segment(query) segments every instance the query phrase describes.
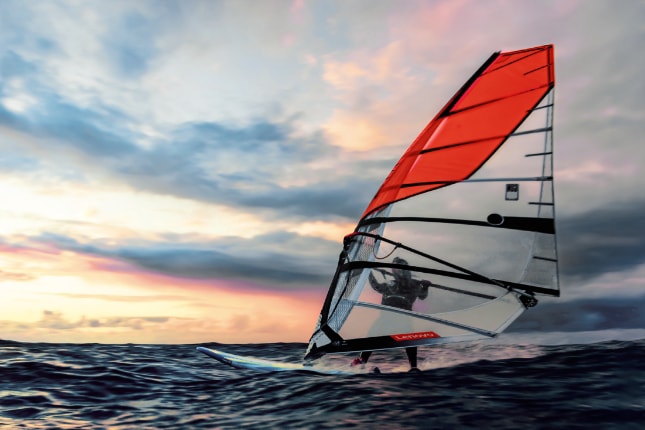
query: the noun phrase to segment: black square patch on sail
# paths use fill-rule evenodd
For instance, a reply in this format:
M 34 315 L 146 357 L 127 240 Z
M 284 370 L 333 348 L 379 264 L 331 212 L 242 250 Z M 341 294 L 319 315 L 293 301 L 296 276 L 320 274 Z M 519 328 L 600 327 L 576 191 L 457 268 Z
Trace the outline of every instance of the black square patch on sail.
M 506 192 L 505 199 L 508 200 L 518 200 L 519 198 L 519 184 L 506 184 Z

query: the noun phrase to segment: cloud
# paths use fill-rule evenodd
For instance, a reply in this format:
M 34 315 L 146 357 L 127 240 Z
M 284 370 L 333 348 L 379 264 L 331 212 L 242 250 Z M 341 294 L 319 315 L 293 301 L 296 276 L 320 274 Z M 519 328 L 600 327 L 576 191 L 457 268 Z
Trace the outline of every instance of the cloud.
M 289 122 L 277 123 L 261 120 L 242 127 L 232 127 L 212 122 L 187 124 L 174 132 L 169 142 L 162 143 L 139 158 L 132 158 L 130 164 L 120 168 L 123 174 L 140 187 L 210 202 L 230 205 L 237 208 L 258 209 L 271 209 L 288 218 L 301 217 L 324 219 L 331 217 L 356 217 L 367 203 L 368 196 L 362 194 L 363 185 L 371 186 L 375 191 L 377 182 L 374 178 L 357 178 L 349 173 L 348 163 L 336 147 L 329 144 L 320 133 L 309 136 L 298 136 L 295 125 Z M 337 160 L 332 168 L 321 160 Z
M 351 158 L 329 143 L 320 131 L 303 136 L 292 119 L 276 122 L 269 119 L 258 119 L 245 125 L 228 125 L 212 121 L 181 124 L 150 143 L 148 137 L 132 128 L 135 119 L 117 108 L 99 104 L 81 108 L 50 88 L 42 88 L 36 83 L 34 95 L 38 102 L 24 112 L 17 112 L 0 105 L 0 126 L 29 135 L 31 139 L 9 139 L 2 148 L 5 155 L 0 166 L 14 173 L 17 169 L 12 163 L 29 164 L 50 175 L 59 175 L 73 170 L 77 180 L 93 182 L 106 177 L 139 190 L 226 205 L 243 209 L 269 209 L 284 218 L 328 219 L 332 217 L 357 218 L 372 195 L 364 193 L 365 189 L 376 190 L 380 177 L 356 175 L 355 171 L 371 173 L 371 169 L 361 170 L 361 159 Z M 51 154 L 47 159 L 42 157 L 44 153 Z
M 15 281 L 30 281 L 36 278 L 32 275 L 27 273 L 23 273 L 12 271 L 8 271 L 0 270 L 0 282 L 8 280 Z
M 326 219 L 337 217 L 356 219 L 398 155 L 393 153 L 382 170 L 364 169 L 366 164 L 332 145 L 320 130 L 303 135 L 295 121 L 257 118 L 242 125 L 217 121 L 203 121 L 160 126 L 151 118 L 136 117 L 125 105 L 94 98 L 91 104 L 84 103 L 49 85 L 43 77 L 50 71 L 44 60 L 27 59 L 15 51 L 9 51 L 1 63 L 14 74 L 20 71 L 30 94 L 38 103 L 22 113 L 5 108 L 0 112 L 0 123 L 43 140 L 30 146 L 21 161 L 37 163 L 42 168 L 75 169 L 80 178 L 99 180 L 106 176 L 111 180 L 152 192 L 229 205 L 244 210 L 269 210 L 280 217 Z M 346 93 L 346 105 L 334 113 L 331 121 L 321 126 L 338 140 L 361 146 L 400 140 L 401 150 L 445 100 L 418 92 L 421 81 L 433 88 L 432 76 L 450 75 L 453 82 L 455 74 L 450 65 L 458 64 L 466 77 L 477 61 L 463 62 L 463 51 L 458 52 L 460 59 L 441 60 L 441 50 L 431 40 L 413 37 L 411 47 L 402 43 L 403 35 L 397 32 L 403 19 L 412 14 L 406 9 L 387 22 L 396 40 L 382 46 L 368 44 L 361 51 L 327 56 L 321 74 L 335 87 Z M 128 10 L 121 5 L 109 14 L 109 22 L 117 37 L 102 42 L 117 68 L 132 70 L 131 80 L 146 72 L 159 47 L 155 44 L 181 27 L 171 27 L 168 17 L 178 13 L 186 23 L 191 19 L 186 10 L 173 10 L 169 7 L 153 14 L 148 5 Z M 438 15 L 460 25 L 475 15 L 472 4 L 459 3 L 448 8 L 444 4 L 412 13 L 420 24 Z M 393 118 L 409 117 L 411 112 L 418 120 L 403 128 Z M 380 25 L 377 14 L 365 20 L 366 28 Z M 320 160 L 337 160 L 335 168 L 320 168 Z M 148 121 L 144 128 L 157 130 L 156 139 L 142 131 L 141 120 Z M 18 152 L 26 149 L 17 147 L 6 160 L 18 163 Z M 55 160 L 47 163 L 39 157 L 46 150 Z M 228 11 L 233 14 L 242 14 L 243 6 Z M 422 111 L 418 107 L 427 105 L 430 100 L 434 106 Z M 354 74 L 338 73 L 347 70 L 358 71 Z M 378 9 L 388 9 L 384 3 Z
M 559 219 L 557 226 L 559 237 L 559 245 L 562 274 L 573 283 L 583 283 L 607 273 L 616 272 L 623 272 L 645 263 L 645 243 L 642 239 L 641 232 L 645 231 L 645 219 L 642 215 L 645 211 L 645 200 L 627 202 L 600 209 L 593 210 Z
M 247 279 L 275 285 L 323 285 L 328 282 L 333 271 L 336 256 L 340 249 L 338 241 L 286 232 L 275 232 L 247 238 L 230 236 L 211 239 L 188 238 L 168 233 L 157 240 L 129 239 L 105 241 L 79 237 L 75 238 L 51 233 L 30 238 L 35 243 L 40 243 L 59 249 L 124 261 L 148 271 L 173 276 L 197 279 Z M 560 267 L 563 287 L 579 291 L 591 281 L 612 272 L 625 273 L 645 263 L 645 246 L 636 232 L 645 231 L 645 222 L 640 215 L 645 209 L 645 201 L 638 205 L 625 205 L 607 209 L 592 211 L 559 219 L 557 224 Z
M 26 76 L 38 70 L 37 69 L 34 64 L 26 60 L 12 50 L 7 50 L 0 60 L 0 73 L 6 81 L 16 77 Z
M 248 314 L 232 314 L 216 318 L 184 318 L 172 316 L 112 316 L 96 318 L 82 316 L 75 320 L 68 318 L 63 312 L 43 309 L 40 320 L 32 322 L 21 322 L 0 320 L 0 332 L 4 338 L 30 342 L 41 341 L 44 337 L 49 342 L 86 342 L 119 343 L 134 342 L 143 344 L 148 343 L 180 343 L 185 344 L 215 341 L 229 343 L 252 342 L 276 342 L 276 333 L 280 333 L 279 340 L 285 342 L 304 341 L 309 334 L 309 327 L 302 327 L 302 318 L 294 318 L 290 311 L 285 312 L 290 318 L 261 310 Z
M 72 330 L 80 328 L 126 328 L 136 330 L 141 330 L 143 325 L 147 323 L 151 323 L 156 324 L 168 322 L 169 317 L 125 317 L 91 318 L 81 317 L 78 321 L 74 322 L 67 320 L 61 312 L 44 310 L 42 314 L 42 318 L 34 324 L 34 327 L 59 330 Z
M 18 25 L 5 30 L 12 36 L 25 32 L 0 58 L 3 74 L 9 78 L 0 83 L 0 124 L 12 137 L 0 145 L 3 155 L 0 164 L 4 171 L 19 172 L 18 164 L 31 167 L 22 175 L 52 177 L 75 172 L 74 181 L 102 182 L 106 179 L 140 190 L 227 205 L 246 210 L 268 209 L 282 218 L 305 217 L 316 219 L 359 216 L 369 197 L 356 190 L 365 184 L 375 191 L 379 179 L 350 176 L 345 155 L 328 142 L 321 130 L 303 133 L 293 119 L 247 118 L 244 124 L 213 120 L 178 123 L 160 123 L 141 107 L 140 100 L 153 96 L 148 87 L 133 87 L 129 84 L 156 72 L 150 69 L 152 62 L 165 62 L 174 51 L 159 51 L 170 38 L 167 32 L 178 31 L 195 15 L 166 5 L 158 11 L 146 3 L 130 9 L 119 3 L 113 8 L 82 8 L 72 12 L 85 23 L 79 28 L 64 29 L 62 23 L 46 23 L 39 28 L 32 26 L 30 19 L 22 19 L 29 31 Z M 12 15 L 27 17 L 37 12 L 16 3 L 6 7 Z M 78 66 L 73 76 L 67 73 L 60 55 L 65 55 Z M 227 9 L 228 13 L 244 15 L 242 6 Z M 102 13 L 104 19 L 91 32 L 90 26 Z M 44 43 L 44 34 L 56 39 L 58 43 Z M 98 49 L 99 55 L 85 56 L 89 48 Z M 181 19 L 175 26 L 169 18 L 176 15 Z M 96 66 L 107 61 L 112 65 L 102 69 Z M 211 10 L 209 5 L 199 3 L 198 8 Z M 138 108 L 131 102 L 139 96 Z M 119 77 L 109 73 L 112 68 Z
M 131 10 L 123 13 L 103 36 L 103 45 L 110 62 L 119 74 L 125 77 L 136 78 L 146 73 L 157 54 L 156 39 L 159 14 L 145 16 L 141 11 Z M 167 5 L 159 9 L 167 9 Z
M 230 237 L 197 242 L 179 241 L 173 236 L 167 241 L 155 241 L 135 240 L 115 245 L 97 241 L 82 242 L 76 239 L 53 234 L 45 234 L 30 239 L 36 242 L 45 243 L 58 249 L 123 261 L 151 272 L 172 276 L 196 279 L 211 279 L 252 280 L 261 285 L 283 288 L 306 285 L 320 286 L 330 281 L 334 268 L 334 256 L 339 252 L 337 243 L 323 239 L 306 237 L 291 233 L 274 233 L 248 238 Z
M 122 317 L 118 316 L 97 318 L 83 316 L 74 321 L 66 317 L 61 311 L 43 310 L 40 320 L 32 322 L 0 321 L 0 333 L 14 339 L 24 341 L 42 341 L 43 337 L 49 342 L 95 342 L 99 339 L 106 343 L 122 343 L 136 341 L 140 343 L 157 343 L 174 339 L 184 339 L 188 342 L 207 339 L 207 331 L 217 328 L 218 324 L 215 320 L 201 321 L 193 319 L 163 316 L 132 316 Z
M 51 293 L 56 296 L 73 299 L 88 299 L 105 301 L 128 302 L 143 302 L 148 303 L 154 301 L 182 301 L 186 300 L 186 296 L 174 295 L 129 295 L 107 294 L 90 294 L 68 293 Z
M 0 134 L 0 173 L 16 182 L 29 183 L 34 205 L 15 199 L 9 213 L 15 221 L 2 223 L 5 242 L 28 238 L 34 244 L 51 243 L 50 251 L 64 250 L 126 263 L 113 265 L 112 270 L 136 269 L 177 277 L 197 279 L 248 279 L 271 288 L 327 284 L 339 249 L 338 242 L 289 233 L 252 234 L 286 228 L 300 232 L 302 222 L 320 225 L 355 222 L 400 154 L 436 112 L 491 52 L 554 42 L 556 46 L 556 199 L 563 290 L 582 294 L 585 286 L 601 292 L 600 281 L 618 279 L 614 290 L 634 289 L 636 280 L 621 279 L 644 264 L 645 250 L 638 240 L 643 225 L 642 168 L 645 152 L 640 150 L 645 119 L 642 43 L 645 31 L 641 23 L 645 5 L 635 1 L 617 6 L 610 2 L 549 1 L 545 3 L 493 1 L 409 2 L 401 5 L 386 1 L 346 2 L 154 2 L 106 2 L 89 5 L 60 2 L 27 2 L 7 0 L 0 2 Z M 189 212 L 204 209 L 210 219 L 222 211 L 251 218 L 263 228 L 244 232 L 231 225 L 230 237 L 210 237 L 195 224 L 183 227 L 179 211 Z M 0 279 L 28 281 L 40 271 L 11 264 L 1 267 Z M 88 202 L 65 212 L 54 207 L 82 201 L 90 192 L 95 200 L 105 189 L 120 195 L 103 206 Z M 159 214 L 149 225 L 119 223 L 130 213 L 142 219 Z M 63 327 L 73 323 L 52 312 L 42 322 Z M 157 206 L 141 195 L 176 196 Z M 38 212 L 38 223 L 16 223 L 15 219 Z M 166 204 L 180 207 L 169 217 L 161 216 Z M 595 310 L 595 301 L 590 312 L 606 324 L 611 318 Z M 108 207 L 103 217 L 93 219 L 91 212 Z M 71 263 L 60 270 L 74 273 Z M 111 229 L 97 224 L 111 221 Z
M 528 310 L 509 328 L 509 332 L 533 331 L 556 332 L 566 332 L 589 331 L 616 329 L 639 329 L 645 327 L 645 295 L 640 296 L 612 297 L 593 298 L 562 302 L 549 302 L 541 303 L 536 307 Z

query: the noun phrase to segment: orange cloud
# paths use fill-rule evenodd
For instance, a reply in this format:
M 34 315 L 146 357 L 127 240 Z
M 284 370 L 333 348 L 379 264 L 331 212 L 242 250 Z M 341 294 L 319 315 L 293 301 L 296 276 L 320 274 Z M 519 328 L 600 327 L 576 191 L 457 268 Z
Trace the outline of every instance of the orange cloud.
M 23 270 L 1 270 L 0 275 L 4 281 L 5 299 L 0 306 L 0 332 L 4 338 L 21 341 L 131 343 L 193 343 L 214 341 L 228 343 L 306 341 L 311 333 L 323 300 L 323 292 L 316 292 L 306 288 L 278 292 L 268 291 L 259 285 L 231 280 L 178 278 L 143 271 L 124 262 L 47 248 L 11 247 L 4 245 L 1 251 L 10 257 L 9 265 Z

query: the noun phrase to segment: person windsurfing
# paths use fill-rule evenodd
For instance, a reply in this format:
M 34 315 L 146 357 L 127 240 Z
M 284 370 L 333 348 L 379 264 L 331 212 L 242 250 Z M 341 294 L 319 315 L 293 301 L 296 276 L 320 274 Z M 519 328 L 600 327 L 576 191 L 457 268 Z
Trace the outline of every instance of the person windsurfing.
M 371 286 L 374 290 L 382 295 L 381 304 L 406 310 L 412 310 L 413 305 L 417 298 L 423 300 L 427 298 L 429 286 L 433 284 L 427 280 L 420 281 L 413 279 L 410 271 L 403 268 L 398 267 L 392 269 L 393 280 L 389 282 L 379 283 L 372 273 L 369 274 L 369 281 Z M 419 371 L 417 364 L 417 347 L 405 347 L 407 357 L 410 365 L 410 371 Z M 360 355 L 351 362 L 351 366 L 363 365 L 367 362 L 373 351 L 363 351 Z M 408 262 L 402 258 L 394 257 L 393 263 L 400 266 L 407 266 Z M 378 320 L 375 326 L 378 326 Z

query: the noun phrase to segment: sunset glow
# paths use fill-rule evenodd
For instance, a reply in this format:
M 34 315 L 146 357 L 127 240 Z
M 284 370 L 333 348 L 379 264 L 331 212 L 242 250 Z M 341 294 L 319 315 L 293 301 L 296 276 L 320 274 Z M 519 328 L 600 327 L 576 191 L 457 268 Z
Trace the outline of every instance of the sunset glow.
M 642 281 L 645 277 L 645 246 L 634 238 L 643 231 L 642 210 L 645 204 L 642 184 L 643 60 L 614 47 L 641 49 L 643 32 L 636 2 L 626 2 L 620 10 L 612 2 L 534 1 L 305 1 L 217 2 L 190 0 L 179 2 L 0 2 L 0 75 L 0 339 L 34 342 L 189 343 L 306 342 L 314 326 L 334 272 L 343 237 L 349 233 L 395 162 L 426 124 L 492 52 L 554 43 L 556 59 L 556 183 L 564 299 L 607 298 L 626 306 L 642 302 Z

